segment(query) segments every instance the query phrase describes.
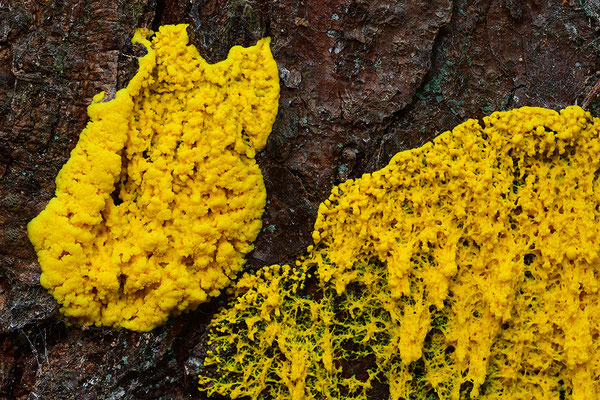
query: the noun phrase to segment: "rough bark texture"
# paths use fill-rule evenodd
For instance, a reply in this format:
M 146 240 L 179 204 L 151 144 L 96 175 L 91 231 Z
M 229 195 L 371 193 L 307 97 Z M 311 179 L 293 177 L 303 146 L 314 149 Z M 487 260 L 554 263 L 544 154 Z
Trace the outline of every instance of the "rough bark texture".
M 65 326 L 56 316 L 56 303 L 39 285 L 40 269 L 24 228 L 54 194 L 54 179 L 87 122 L 86 108 L 92 96 L 103 89 L 112 96 L 135 72 L 142 50 L 129 42 L 135 27 L 187 22 L 192 41 L 210 62 L 223 59 L 232 45 L 249 45 L 267 34 L 273 38 L 272 46 L 281 76 L 281 100 L 278 118 L 267 146 L 259 158 L 267 187 L 269 204 L 264 215 L 263 228 L 246 268 L 293 260 L 308 245 L 318 203 L 326 197 L 332 185 L 384 166 L 394 153 L 420 145 L 465 119 L 525 105 L 535 105 L 557 109 L 582 100 L 598 79 L 600 37 L 598 33 L 599 1 L 441 0 L 333 0 L 170 0 L 109 0 L 80 2 L 75 0 L 0 1 L 0 399 L 69 399 L 202 398 L 196 388 L 196 375 L 205 353 L 206 325 L 223 300 L 218 299 L 147 334 Z M 598 116 L 600 101 L 591 103 L 591 111 Z

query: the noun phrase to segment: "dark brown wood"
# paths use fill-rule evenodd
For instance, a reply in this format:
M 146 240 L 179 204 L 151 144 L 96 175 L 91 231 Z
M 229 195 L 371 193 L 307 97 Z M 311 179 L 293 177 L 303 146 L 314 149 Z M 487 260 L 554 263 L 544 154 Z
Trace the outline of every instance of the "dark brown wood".
M 0 0 L 0 398 L 78 399 L 203 398 L 196 388 L 196 376 L 206 352 L 206 324 L 225 299 L 217 299 L 193 312 L 170 320 L 168 324 L 146 335 L 91 327 L 67 327 L 59 319 L 54 300 L 39 285 L 39 266 L 24 228 L 54 194 L 54 179 L 87 122 L 86 108 L 94 94 L 104 89 L 110 97 L 134 75 L 142 49 L 129 42 L 136 26 L 156 27 L 169 23 L 188 23 L 191 40 L 211 63 L 224 58 L 232 45 L 248 45 L 269 34 L 281 77 L 281 102 L 278 118 L 266 149 L 257 157 L 265 176 L 269 199 L 256 249 L 249 258 L 247 269 L 273 263 L 290 262 L 308 246 L 317 207 L 336 183 L 383 167 L 396 152 L 418 146 L 468 118 L 480 118 L 494 111 L 529 105 L 559 109 L 589 95 L 582 104 L 598 116 L 596 72 L 599 68 L 598 11 L 594 1 L 440 0 L 373 1 L 369 0 L 101 0 Z

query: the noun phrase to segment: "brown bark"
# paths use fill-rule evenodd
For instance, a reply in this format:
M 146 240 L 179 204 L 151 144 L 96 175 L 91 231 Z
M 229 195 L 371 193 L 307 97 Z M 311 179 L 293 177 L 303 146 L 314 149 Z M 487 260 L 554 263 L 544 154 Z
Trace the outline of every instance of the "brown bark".
M 246 268 L 291 261 L 308 245 L 317 207 L 334 184 L 383 167 L 394 153 L 420 145 L 468 118 L 479 118 L 493 111 L 528 105 L 558 108 L 583 100 L 598 79 L 598 7 L 595 1 L 443 0 L 370 1 L 366 0 L 201 0 L 0 1 L 0 398 L 76 399 L 199 398 L 195 377 L 205 354 L 206 325 L 224 299 L 216 299 L 196 311 L 171 320 L 167 325 L 145 335 L 99 328 L 66 327 L 57 317 L 55 301 L 39 286 L 39 265 L 24 228 L 54 194 L 54 179 L 87 122 L 86 108 L 92 96 L 103 89 L 112 96 L 135 72 L 142 49 L 131 45 L 133 29 L 140 26 L 156 27 L 167 23 L 188 23 L 192 41 L 210 62 L 223 59 L 233 44 L 251 45 L 260 37 L 270 35 L 281 78 L 281 98 L 279 114 L 267 147 L 257 158 L 265 176 L 269 202 L 263 220 L 264 227 Z M 598 115 L 599 99 L 590 103 L 591 113 Z

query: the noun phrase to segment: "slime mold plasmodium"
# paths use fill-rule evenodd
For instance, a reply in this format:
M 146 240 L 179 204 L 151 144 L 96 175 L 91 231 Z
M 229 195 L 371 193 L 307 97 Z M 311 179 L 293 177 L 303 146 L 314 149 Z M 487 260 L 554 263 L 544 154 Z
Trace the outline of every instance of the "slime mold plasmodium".
M 88 109 L 90 119 L 69 159 L 56 178 L 56 195 L 42 212 L 28 225 L 29 237 L 37 252 L 42 271 L 40 282 L 58 301 L 61 311 L 68 319 L 79 323 L 121 327 L 139 331 L 147 331 L 164 322 L 169 315 L 192 309 L 220 292 L 240 270 L 260 229 L 266 194 L 261 172 L 255 161 L 255 153 L 264 147 L 277 113 L 279 90 L 277 67 L 270 51 L 268 37 L 250 48 L 232 47 L 226 60 L 209 65 L 189 43 L 185 25 L 162 26 L 151 40 L 146 38 L 151 32 L 138 29 L 133 40 L 144 45 L 149 52 L 139 60 L 139 70 L 126 87 L 118 92 L 113 100 L 102 103 L 103 93 L 97 95 Z
M 394 399 L 564 399 L 591 400 L 600 398 L 600 135 L 600 120 L 574 105 L 558 112 L 541 108 L 522 108 L 485 117 L 482 125 L 471 119 L 419 148 L 396 154 L 386 168 L 334 187 L 329 198 L 320 205 L 313 235 L 314 243 L 294 267 L 276 265 L 242 278 L 236 288 L 238 297 L 212 321 L 209 336 L 210 348 L 200 380 L 201 391 L 255 399 L 368 399 L 376 393 Z

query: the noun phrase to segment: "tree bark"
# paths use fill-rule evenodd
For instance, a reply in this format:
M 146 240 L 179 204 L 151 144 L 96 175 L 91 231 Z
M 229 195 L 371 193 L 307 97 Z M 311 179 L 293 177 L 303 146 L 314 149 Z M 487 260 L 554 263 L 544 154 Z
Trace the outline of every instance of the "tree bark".
M 86 108 L 94 94 L 104 90 L 109 98 L 128 83 L 144 50 L 130 43 L 135 28 L 187 22 L 191 41 L 209 62 L 222 60 L 233 45 L 253 45 L 260 37 L 271 36 L 273 53 L 281 76 L 280 110 L 266 149 L 258 157 L 269 197 L 255 251 L 248 256 L 247 270 L 274 263 L 291 263 L 309 245 L 317 207 L 336 183 L 382 168 L 396 152 L 419 146 L 468 118 L 480 118 L 494 111 L 529 105 L 558 109 L 582 101 L 598 79 L 600 38 L 598 1 L 442 0 L 333 0 L 110 0 L 81 2 L 76 0 L 0 1 L 0 399 L 74 399 L 203 398 L 197 389 L 196 376 L 206 352 L 206 328 L 211 316 L 224 303 L 221 297 L 148 333 L 68 326 L 61 322 L 54 299 L 39 285 L 40 266 L 26 235 L 26 223 L 38 214 L 54 194 L 54 178 L 67 159 L 87 121 Z M 590 112 L 599 115 L 600 100 L 590 103 Z M 384 389 L 373 398 L 386 398 Z

